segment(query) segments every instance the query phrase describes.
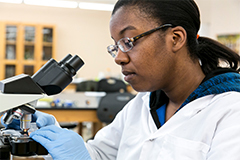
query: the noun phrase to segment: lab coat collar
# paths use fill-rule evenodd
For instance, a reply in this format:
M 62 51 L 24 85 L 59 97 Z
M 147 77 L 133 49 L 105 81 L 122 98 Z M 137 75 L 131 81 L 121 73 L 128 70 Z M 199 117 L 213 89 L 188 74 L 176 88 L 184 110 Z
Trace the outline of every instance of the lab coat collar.
M 143 92 L 138 94 L 142 95 L 140 94 L 144 95 L 142 97 L 142 101 L 144 102 L 144 106 L 145 106 L 150 110 L 149 106 L 149 102 L 150 92 Z
M 210 103 L 214 95 L 210 95 L 203 97 L 191 102 L 184 107 L 176 113 L 161 127 L 154 133 L 151 135 L 149 139 L 155 139 L 155 138 L 163 136 L 171 132 L 182 125 L 184 123 L 207 107 Z
M 142 98 L 141 96 L 143 104 L 143 105 L 148 112 L 148 127 L 150 128 L 148 128 L 150 132 L 151 133 L 153 134 L 154 133 L 158 130 L 156 126 L 154 121 L 150 112 L 149 102 L 150 98 L 150 92 L 146 92 L 142 93 L 139 94 L 142 94 Z

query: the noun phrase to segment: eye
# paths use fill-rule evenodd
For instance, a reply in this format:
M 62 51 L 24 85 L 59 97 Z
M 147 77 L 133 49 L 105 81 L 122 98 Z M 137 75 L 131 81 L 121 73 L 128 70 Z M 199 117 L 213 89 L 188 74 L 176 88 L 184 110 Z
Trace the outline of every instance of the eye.
M 130 41 L 124 43 L 126 47 L 127 49 L 128 47 L 128 49 L 132 47 L 131 43 L 132 45 L 132 42 L 128 42 Z
M 122 40 L 124 48 L 126 51 L 132 48 L 133 45 L 129 38 L 125 38 Z

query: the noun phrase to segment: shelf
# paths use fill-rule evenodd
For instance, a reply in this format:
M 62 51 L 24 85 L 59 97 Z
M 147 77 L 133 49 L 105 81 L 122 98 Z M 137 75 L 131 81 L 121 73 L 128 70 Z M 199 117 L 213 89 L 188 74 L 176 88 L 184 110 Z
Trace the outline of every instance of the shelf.
M 5 64 L 15 64 L 19 62 L 16 60 L 11 60 L 5 59 L 7 60 L 1 61 Z
M 43 42 L 43 46 L 51 47 L 53 44 L 52 42 Z
M 31 42 L 25 41 L 24 44 L 26 46 L 34 46 L 35 44 L 35 42 Z
M 16 45 L 16 41 L 12 41 L 8 40 L 7 39 L 6 44 L 12 45 Z

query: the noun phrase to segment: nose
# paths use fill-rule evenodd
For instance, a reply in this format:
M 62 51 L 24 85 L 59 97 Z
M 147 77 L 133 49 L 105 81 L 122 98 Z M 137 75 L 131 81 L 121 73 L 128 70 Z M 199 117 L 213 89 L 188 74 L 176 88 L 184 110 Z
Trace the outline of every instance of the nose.
M 115 58 L 115 63 L 119 65 L 124 65 L 128 63 L 129 63 L 130 59 L 130 58 L 126 52 L 123 52 L 119 49 L 117 54 Z

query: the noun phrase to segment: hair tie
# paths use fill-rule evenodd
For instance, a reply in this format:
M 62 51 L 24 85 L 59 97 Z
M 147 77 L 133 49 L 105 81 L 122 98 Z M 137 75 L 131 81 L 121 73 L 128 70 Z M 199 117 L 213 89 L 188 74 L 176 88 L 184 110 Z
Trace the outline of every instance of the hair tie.
M 199 34 L 197 34 L 197 40 L 199 38 Z

